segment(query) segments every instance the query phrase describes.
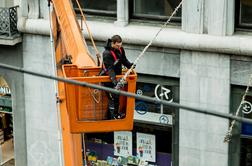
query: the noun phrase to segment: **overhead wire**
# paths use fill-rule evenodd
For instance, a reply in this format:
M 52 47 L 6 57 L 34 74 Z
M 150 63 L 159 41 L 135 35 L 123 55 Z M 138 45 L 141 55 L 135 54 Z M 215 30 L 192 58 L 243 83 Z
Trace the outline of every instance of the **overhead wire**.
M 89 83 L 85 82 L 82 82 L 54 76 L 41 73 L 28 70 L 22 68 L 0 63 L 0 68 L 17 72 L 31 75 L 48 79 L 62 82 L 91 88 L 110 92 L 119 95 L 130 97 L 132 97 L 136 99 L 157 104 L 161 104 L 169 106 L 176 108 L 180 108 L 186 110 L 199 113 L 211 115 L 223 118 L 237 120 L 235 121 L 244 122 L 250 124 L 252 124 L 252 119 L 250 119 L 233 115 L 234 114 L 229 114 L 220 112 L 213 110 L 203 109 L 199 108 L 191 107 L 177 103 L 163 100 L 160 100 L 152 97 L 135 95 L 135 93 L 131 93 L 123 91 L 117 90 L 116 89 Z

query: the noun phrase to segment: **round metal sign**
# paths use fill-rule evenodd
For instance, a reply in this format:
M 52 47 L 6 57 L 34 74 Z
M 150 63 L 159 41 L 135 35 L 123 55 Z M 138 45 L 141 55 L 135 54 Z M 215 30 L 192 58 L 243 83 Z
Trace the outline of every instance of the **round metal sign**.
M 247 101 L 243 101 L 241 105 L 242 112 L 245 114 L 248 114 L 252 112 L 252 104 L 251 103 Z

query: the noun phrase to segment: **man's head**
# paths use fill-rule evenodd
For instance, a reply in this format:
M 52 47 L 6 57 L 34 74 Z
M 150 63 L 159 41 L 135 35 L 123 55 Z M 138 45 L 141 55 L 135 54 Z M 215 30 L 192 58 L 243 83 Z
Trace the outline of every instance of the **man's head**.
M 111 41 L 111 46 L 116 49 L 119 49 L 122 45 L 122 38 L 118 35 L 114 35 L 114 37 L 113 35 L 111 39 L 112 43 Z

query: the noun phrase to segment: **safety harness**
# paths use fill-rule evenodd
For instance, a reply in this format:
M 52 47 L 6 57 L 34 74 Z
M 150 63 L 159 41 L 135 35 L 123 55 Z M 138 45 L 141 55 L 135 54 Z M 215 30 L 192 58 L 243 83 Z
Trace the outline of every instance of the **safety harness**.
M 110 50 L 110 52 L 114 59 L 114 64 L 109 68 L 111 68 L 116 65 L 119 61 L 117 57 L 116 56 L 115 52 L 112 50 Z M 105 66 L 103 62 L 102 64 L 102 72 L 101 70 L 100 75 L 104 75 L 105 73 L 108 74 L 108 70 Z M 120 53 L 122 54 L 122 50 L 123 49 L 119 48 Z

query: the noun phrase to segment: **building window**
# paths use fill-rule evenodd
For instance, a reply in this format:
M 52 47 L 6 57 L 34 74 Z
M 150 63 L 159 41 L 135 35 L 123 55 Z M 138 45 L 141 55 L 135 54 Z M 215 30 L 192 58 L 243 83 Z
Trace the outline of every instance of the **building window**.
M 238 27 L 251 28 L 252 26 L 252 16 L 251 18 L 252 12 L 252 1 L 250 0 L 237 0 L 236 3 L 236 18 L 238 25 Z
M 153 1 L 145 0 L 132 0 L 130 5 L 132 10 L 132 18 L 148 19 L 157 20 L 167 20 L 174 10 L 178 5 L 180 2 L 180 0 L 151 0 Z M 181 19 L 181 7 L 173 18 L 172 21 L 180 21 Z
M 233 136 L 230 145 L 229 154 L 230 152 L 230 166 L 238 166 L 252 165 L 252 124 L 244 123 L 239 123 L 237 122 L 234 127 L 232 132 Z M 234 115 L 240 103 L 243 95 L 245 92 L 246 87 L 234 86 L 232 86 L 231 93 L 231 111 Z M 241 116 L 247 118 L 252 119 L 252 92 L 250 91 L 246 96 L 244 102 L 242 103 L 239 116 Z
M 152 162 L 148 163 L 151 165 L 166 166 L 170 166 L 172 162 L 172 155 L 176 155 L 174 154 L 173 153 L 174 147 L 172 147 L 173 145 L 173 135 L 174 129 L 171 127 L 167 127 L 155 125 L 150 125 L 142 123 L 134 123 L 133 136 L 133 149 L 137 149 L 137 133 L 141 133 L 150 134 L 155 136 L 155 145 L 156 149 L 154 149 L 156 157 L 156 161 L 154 163 Z
M 137 82 L 137 92 L 135 92 L 139 95 L 142 95 L 159 99 L 165 100 L 169 102 L 178 102 L 178 89 L 179 89 L 178 85 L 161 84 L 155 83 Z M 172 107 L 165 105 L 156 104 L 144 101 L 138 100 L 136 100 L 135 103 L 135 109 L 138 111 L 142 111 L 158 113 L 165 114 L 170 114 L 174 113 L 176 109 L 173 107 Z
M 178 142 L 179 138 L 179 128 L 178 124 L 179 118 L 179 112 L 177 108 L 172 107 L 164 105 L 147 102 L 135 99 L 134 131 L 137 132 L 155 134 L 157 143 L 156 142 L 157 154 L 158 155 L 164 154 L 164 159 L 165 165 L 170 165 L 172 160 L 172 165 L 176 166 L 179 165 L 178 159 L 179 153 L 179 146 Z M 138 74 L 138 80 L 136 90 L 136 94 L 139 95 L 148 96 L 153 98 L 165 100 L 169 102 L 174 102 L 179 103 L 179 80 L 176 78 L 158 76 L 154 76 L 143 74 Z M 161 162 L 158 158 L 157 165 L 163 165 L 162 160 Z M 164 128 L 163 132 L 161 128 Z M 158 134 L 163 133 L 160 135 Z
M 117 5 L 116 0 L 105 0 L 107 1 L 101 0 L 80 0 L 79 2 L 85 13 L 92 15 L 111 16 L 116 16 Z M 73 2 L 74 9 L 77 11 L 79 10 L 78 5 L 77 6 L 76 0 L 72 0 Z
M 241 151 L 240 166 L 247 166 L 252 165 L 252 139 L 241 138 Z
M 241 126 L 241 143 L 240 154 L 241 152 L 240 159 L 240 166 L 252 165 L 252 124 L 244 123 L 242 123 Z M 243 117 L 247 118 L 252 119 L 252 96 L 249 96 L 252 94 L 245 96 L 245 101 L 243 102 L 241 110 Z
M 8 165 L 12 163 L 13 163 L 14 157 L 14 144 L 13 125 L 13 119 L 12 104 L 11 91 L 5 79 L 1 76 L 0 77 L 0 146 L 1 144 L 0 149 L 2 154 L 1 156 L 0 165 L 5 165 L 5 163 Z

